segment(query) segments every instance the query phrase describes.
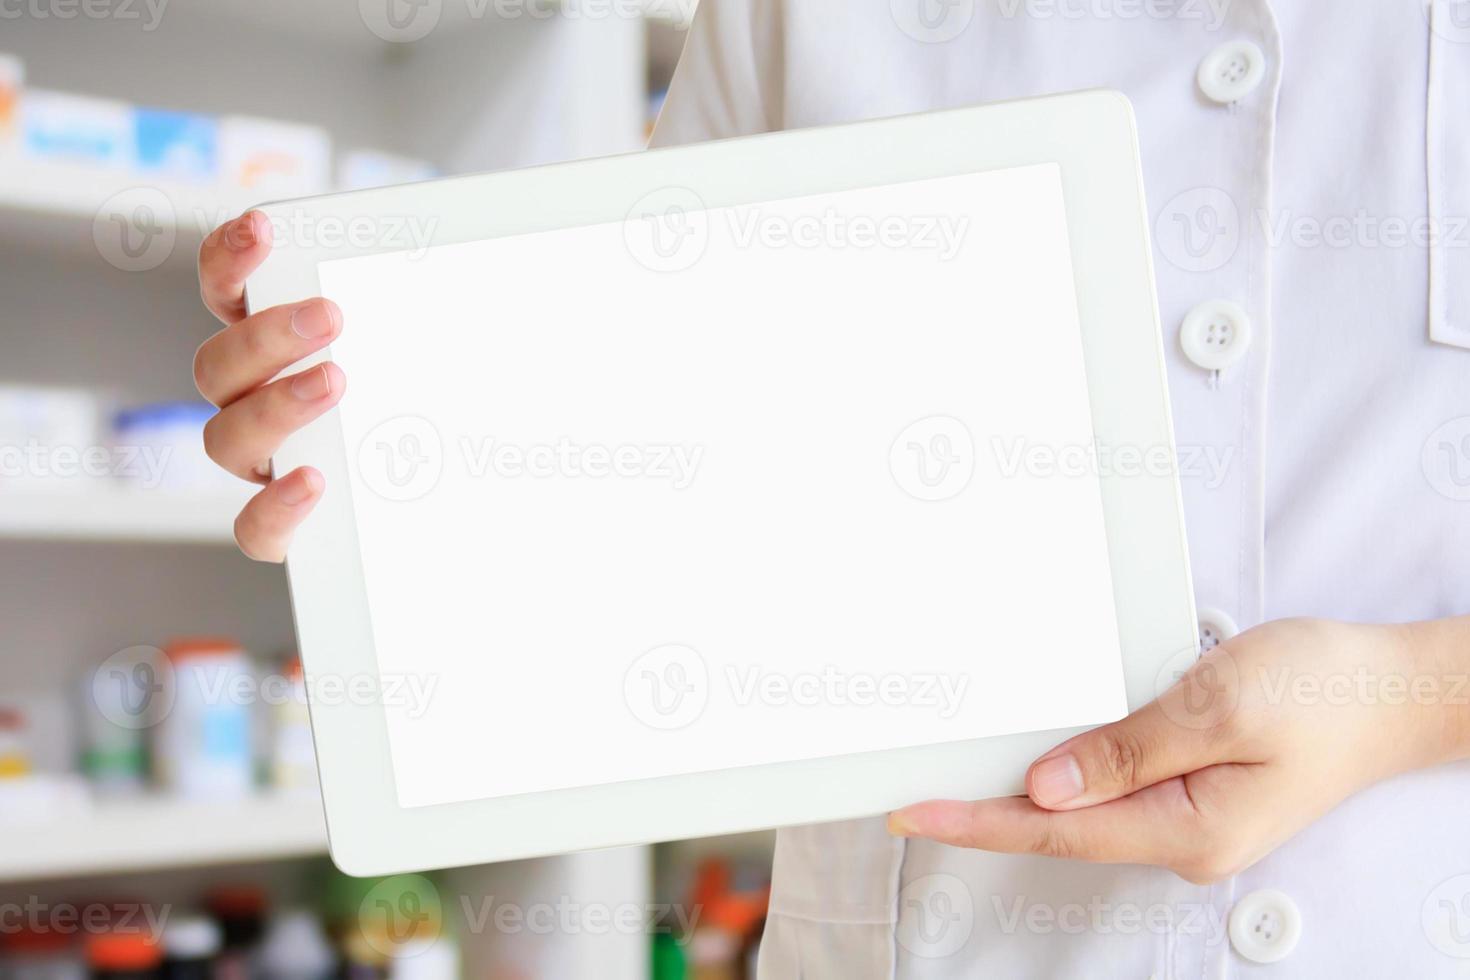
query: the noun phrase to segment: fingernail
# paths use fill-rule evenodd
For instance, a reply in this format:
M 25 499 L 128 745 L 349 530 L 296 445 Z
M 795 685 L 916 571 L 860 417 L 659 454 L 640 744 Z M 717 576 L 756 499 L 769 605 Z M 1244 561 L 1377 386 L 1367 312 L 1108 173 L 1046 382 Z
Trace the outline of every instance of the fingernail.
M 941 839 L 952 838 L 958 829 L 968 824 L 971 819 L 971 804 L 957 801 L 932 800 L 908 806 L 890 813 L 888 817 L 888 832 L 896 836 Z
M 305 340 L 316 339 L 331 333 L 335 322 L 330 309 L 325 301 L 314 301 L 303 305 L 293 312 L 290 323 L 292 331 Z
M 314 401 L 325 397 L 331 393 L 331 381 L 325 365 L 320 365 L 295 378 L 291 384 L 291 390 L 294 396 L 301 400 L 308 401 Z
M 279 500 L 287 506 L 295 506 L 307 500 L 314 491 L 313 481 L 309 477 L 307 473 L 302 472 L 282 482 L 279 488 Z
M 226 236 L 228 244 L 237 251 L 243 251 L 255 245 L 260 240 L 256 224 L 256 212 L 249 212 L 235 221 L 230 231 Z
M 887 824 L 888 831 L 892 836 L 909 837 L 917 835 L 919 830 L 909 814 L 905 811 L 901 810 L 889 814 Z
M 1044 807 L 1058 806 L 1071 801 L 1082 795 L 1085 787 L 1082 772 L 1074 756 L 1069 753 L 1036 763 L 1032 771 L 1031 778 L 1031 795 L 1034 801 Z

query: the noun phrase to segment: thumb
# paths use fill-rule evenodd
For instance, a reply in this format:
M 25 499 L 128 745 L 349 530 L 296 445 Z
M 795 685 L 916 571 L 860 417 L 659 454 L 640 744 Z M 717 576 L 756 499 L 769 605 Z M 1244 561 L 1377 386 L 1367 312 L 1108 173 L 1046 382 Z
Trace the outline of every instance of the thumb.
M 1035 804 L 1049 810 L 1071 810 L 1091 806 L 1124 797 L 1162 781 L 1221 762 L 1219 740 L 1210 733 L 1175 724 L 1157 700 L 1124 719 L 1086 733 L 1065 742 L 1033 763 L 1026 776 L 1026 792 Z

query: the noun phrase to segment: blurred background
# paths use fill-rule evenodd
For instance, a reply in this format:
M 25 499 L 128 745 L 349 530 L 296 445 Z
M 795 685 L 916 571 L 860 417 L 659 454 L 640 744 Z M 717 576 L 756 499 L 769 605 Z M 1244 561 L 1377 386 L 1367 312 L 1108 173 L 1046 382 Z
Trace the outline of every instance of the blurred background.
M 258 201 L 639 150 L 656 114 L 697 0 L 11 0 L 0 9 L 0 544 L 0 978 L 140 977 L 733 978 L 747 975 L 764 916 L 772 840 L 766 835 L 625 849 L 375 881 L 345 878 L 329 861 L 283 570 L 246 561 L 232 545 L 231 518 L 249 491 L 208 466 L 199 439 L 209 413 L 191 387 L 192 352 L 217 326 L 199 303 L 194 257 L 206 231 Z M 166 712 L 137 699 L 168 686 Z

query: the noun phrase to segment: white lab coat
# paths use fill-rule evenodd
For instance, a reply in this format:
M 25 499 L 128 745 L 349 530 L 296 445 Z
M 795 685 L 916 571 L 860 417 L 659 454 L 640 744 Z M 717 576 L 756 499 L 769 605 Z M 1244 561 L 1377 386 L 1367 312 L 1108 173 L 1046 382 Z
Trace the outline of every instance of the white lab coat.
M 1215 634 L 1294 614 L 1376 622 L 1438 617 L 1470 611 L 1470 94 L 1470 0 L 1247 0 L 703 0 L 653 141 L 664 145 L 1103 86 L 1121 89 L 1134 101 L 1142 142 L 1177 438 L 1186 457 L 1183 481 L 1196 596 Z M 1236 879 L 1199 888 L 1163 870 L 1005 856 L 889 839 L 880 820 L 785 830 L 778 839 L 771 915 L 760 959 L 764 978 L 1129 978 L 1470 976 L 1470 765 L 1456 765 L 1399 777 L 1356 795 Z M 1178 332 L 1197 303 L 1228 299 L 1250 318 L 1238 363 L 1216 374 L 1190 361 Z M 1276 964 L 1256 963 L 1238 946 L 1272 942 L 1294 911 L 1300 915 L 1300 942 Z M 1226 925 L 1237 906 L 1246 924 L 1264 923 L 1267 935 L 1233 944 Z M 1203 85 L 1196 70 L 1214 52 L 1246 40 L 1261 54 L 1216 58 Z

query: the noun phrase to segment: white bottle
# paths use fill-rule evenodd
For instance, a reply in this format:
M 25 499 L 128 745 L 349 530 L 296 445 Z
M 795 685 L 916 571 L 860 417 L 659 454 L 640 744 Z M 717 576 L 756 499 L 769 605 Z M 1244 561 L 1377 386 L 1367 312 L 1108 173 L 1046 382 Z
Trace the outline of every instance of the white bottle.
M 388 980 L 456 980 L 459 976 L 459 948 L 453 937 L 442 933 L 436 936 L 410 940 L 398 945 L 389 964 Z
M 285 685 L 272 706 L 272 733 L 270 763 L 272 788 L 290 792 L 317 792 L 318 774 L 308 709 L 305 678 L 300 660 L 294 658 L 285 665 L 281 678 Z
M 183 797 L 201 800 L 235 800 L 252 792 L 255 780 L 252 731 L 256 686 L 250 660 L 238 644 L 223 638 L 193 638 L 173 641 L 166 650 L 174 688 L 173 704 L 155 728 L 155 764 L 161 785 Z
M 220 926 L 211 919 L 204 916 L 187 915 L 171 918 L 164 927 L 162 941 L 166 965 L 176 970 L 187 968 L 197 971 L 207 970 L 209 965 L 220 953 L 222 945 L 222 932 Z
M 317 917 L 307 910 L 286 910 L 273 918 L 259 955 L 260 967 L 264 976 L 277 980 L 327 980 L 335 974 L 336 957 Z

